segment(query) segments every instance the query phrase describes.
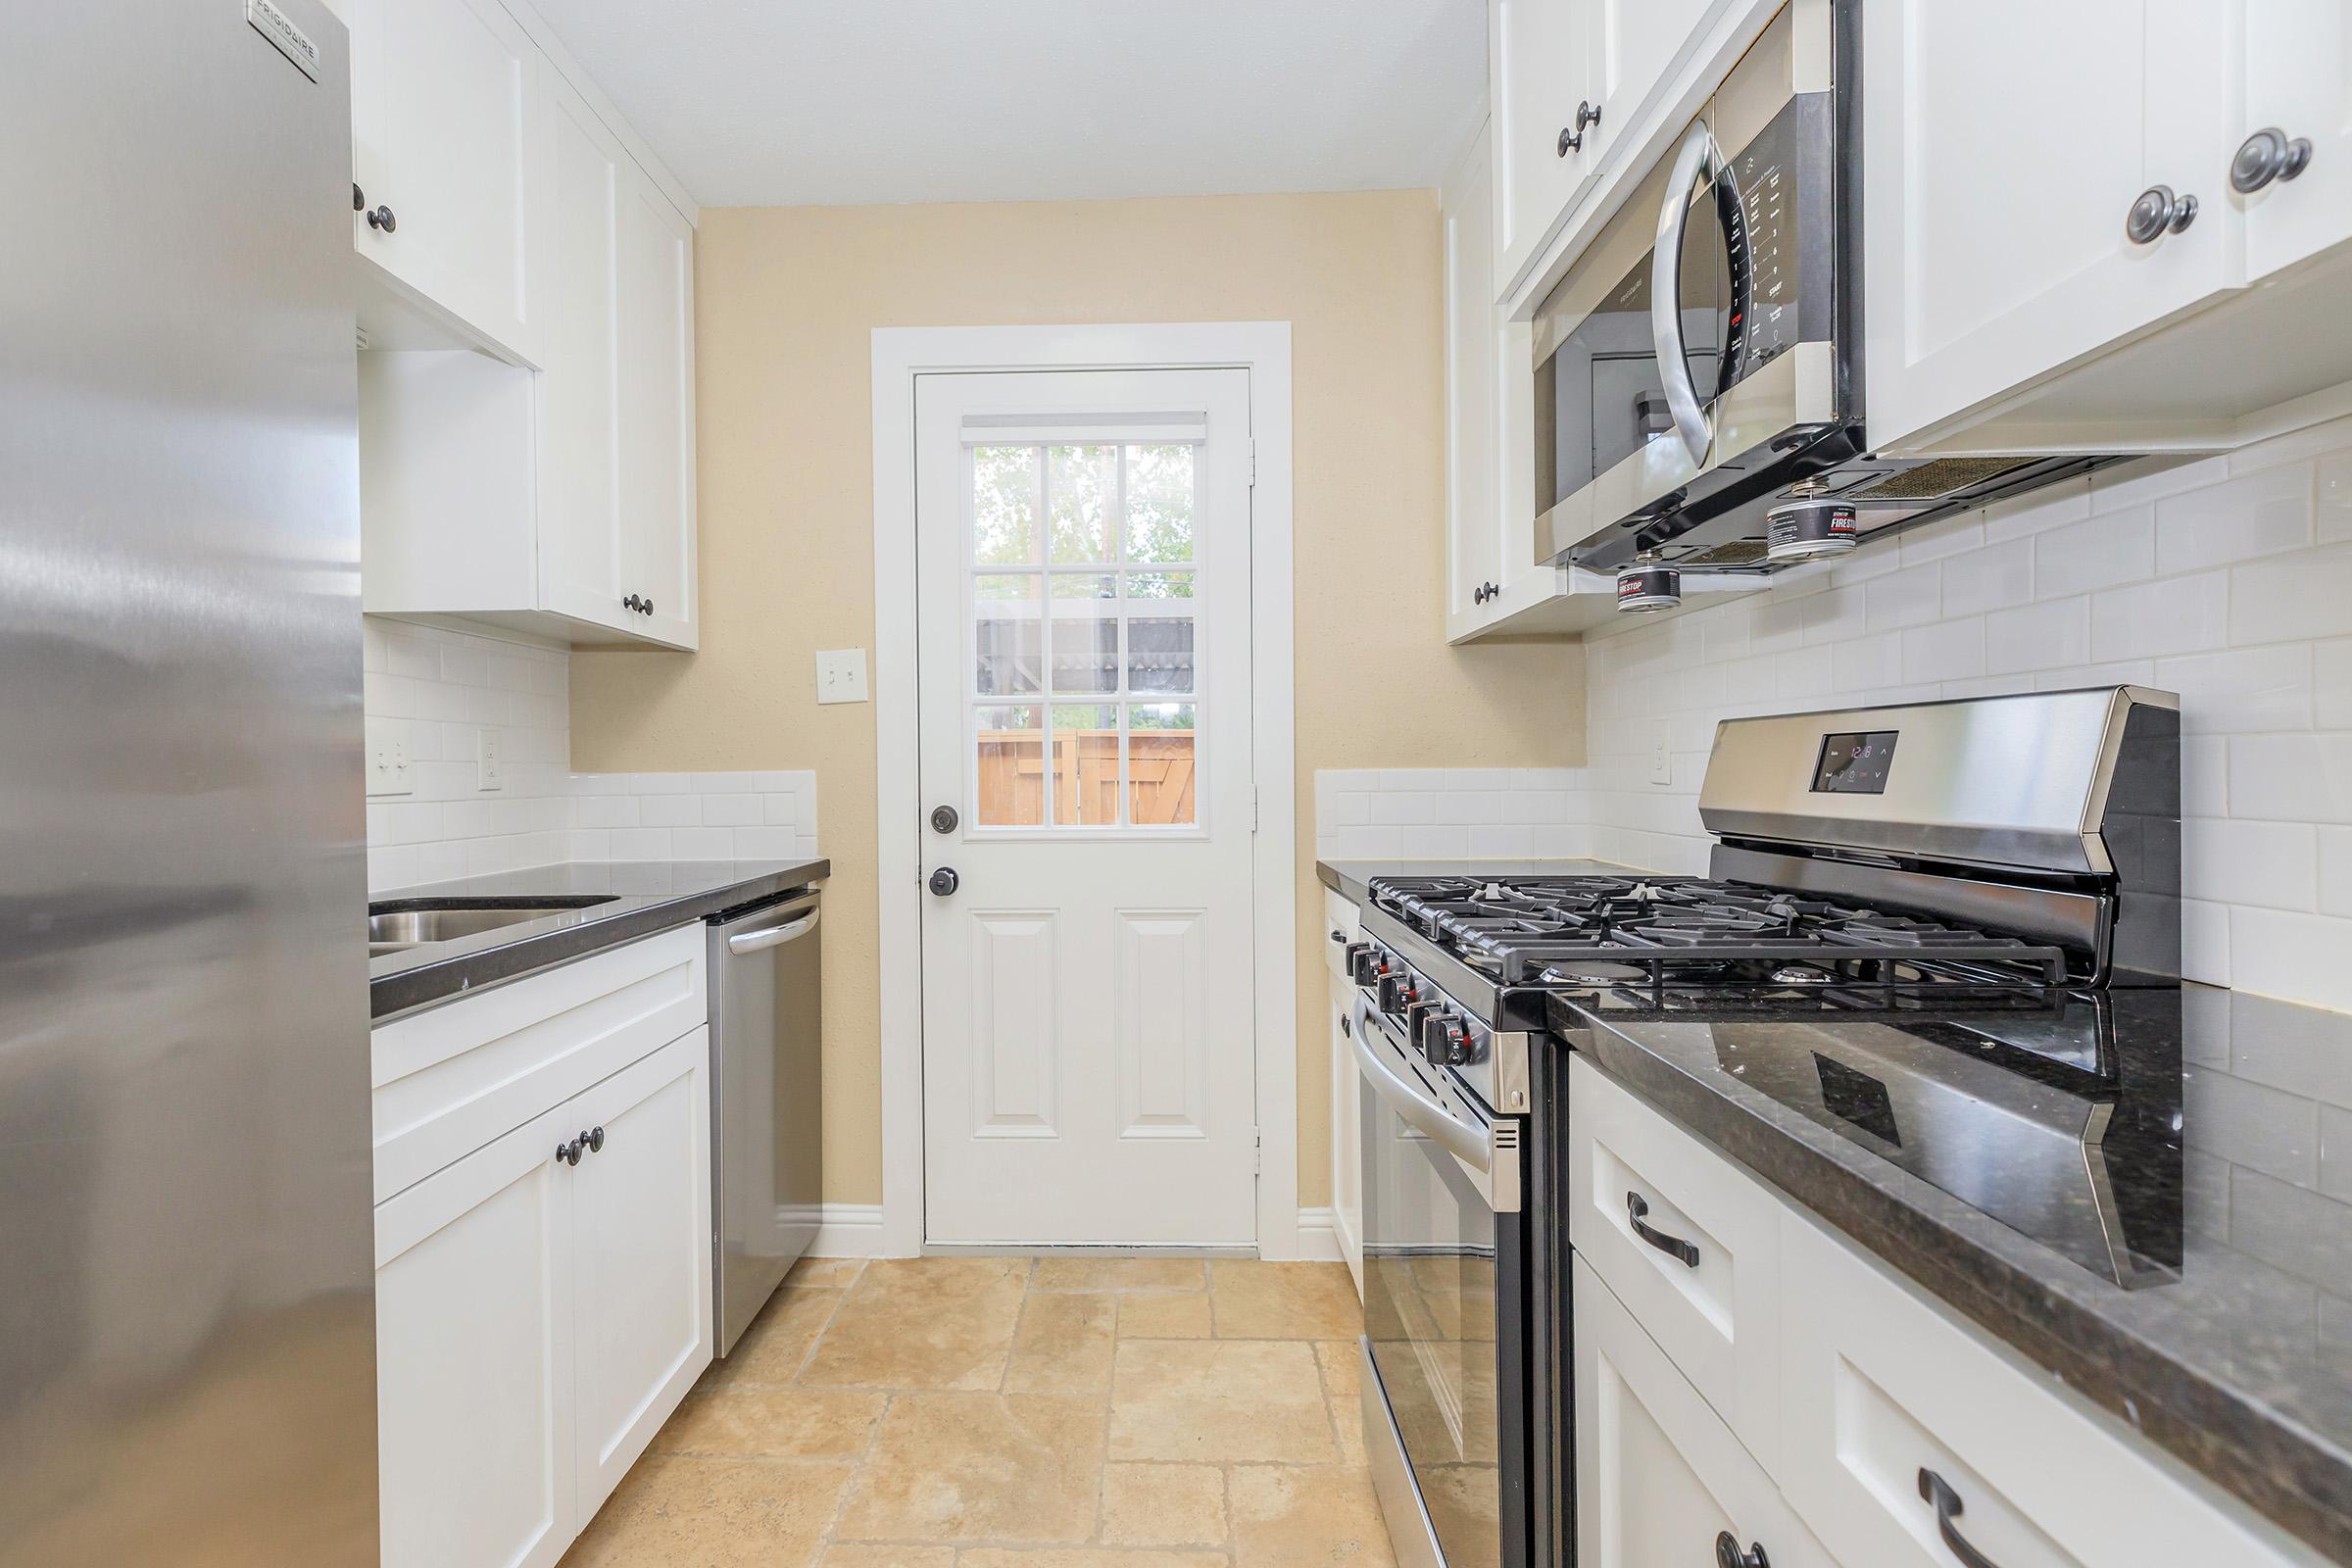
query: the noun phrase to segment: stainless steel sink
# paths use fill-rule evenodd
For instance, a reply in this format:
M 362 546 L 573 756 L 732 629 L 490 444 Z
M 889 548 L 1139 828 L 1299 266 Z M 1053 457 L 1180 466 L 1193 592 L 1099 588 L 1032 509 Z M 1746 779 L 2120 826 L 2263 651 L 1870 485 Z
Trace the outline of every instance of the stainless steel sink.
M 511 899 L 429 899 L 385 901 L 371 905 L 368 923 L 370 957 L 424 945 L 453 940 L 612 902 L 616 895 L 557 896 L 524 904 Z

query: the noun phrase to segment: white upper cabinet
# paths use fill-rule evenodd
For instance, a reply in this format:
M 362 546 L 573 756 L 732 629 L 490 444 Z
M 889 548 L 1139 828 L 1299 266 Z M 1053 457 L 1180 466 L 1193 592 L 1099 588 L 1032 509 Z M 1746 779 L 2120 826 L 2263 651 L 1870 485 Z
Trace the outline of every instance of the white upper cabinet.
M 547 209 L 546 167 L 541 153 L 540 50 L 498 0 L 351 0 L 354 175 L 364 209 L 353 214 L 355 245 L 407 295 L 433 313 L 453 318 L 515 360 L 536 364 L 541 347 L 535 251 Z
M 1598 144 L 1589 120 L 1580 131 L 1576 114 L 1581 103 L 1591 108 L 1591 50 L 1592 30 L 1582 8 L 1565 0 L 1489 0 L 1489 29 L 1494 238 L 1491 258 L 1496 290 L 1524 270 L 1598 165 Z
M 639 597 L 643 636 L 677 646 L 693 646 L 698 615 L 694 458 L 693 301 L 693 229 L 651 182 L 634 169 L 622 191 L 615 243 L 619 290 L 620 442 L 618 463 L 621 591 Z
M 698 596 L 694 466 L 692 225 L 593 89 L 518 32 L 528 77 L 511 104 L 522 205 L 483 214 L 474 226 L 512 238 L 527 287 L 527 331 L 518 336 L 471 292 L 403 275 L 401 300 L 425 310 L 380 315 L 362 362 L 363 590 L 370 612 L 462 614 L 585 643 L 638 641 L 686 650 L 698 645 Z M 427 0 L 378 31 L 400 42 L 399 60 L 460 56 L 505 13 L 493 0 Z M 415 84 L 422 70 L 373 65 L 381 95 L 393 87 L 437 103 Z M 416 225 L 397 209 L 391 242 L 407 241 Z M 370 35 L 355 31 L 354 60 L 367 62 Z M 360 218 L 362 245 L 387 238 Z
M 1587 26 L 1588 89 L 1600 119 L 1592 123 L 1583 152 L 1596 163 L 1620 135 L 1642 119 L 1649 98 L 1660 87 L 1679 56 L 1694 44 L 1712 14 L 1728 8 L 1719 0 L 1591 0 L 1577 7 Z
M 1882 451 L 1944 453 L 2216 450 L 2261 439 L 2352 410 L 2352 340 L 2339 327 L 2352 275 L 2352 16 L 2339 0 L 2085 0 L 2055 7 L 2029 0 L 1888 0 L 1867 8 L 1863 36 L 1865 356 L 1869 435 Z
M 1504 573 L 1498 516 L 1496 313 L 1493 296 L 1493 186 L 1488 147 L 1492 126 L 1481 133 L 1444 194 L 1443 215 L 1446 279 L 1447 524 L 1449 545 L 1448 636 L 1453 639 L 1484 624 Z
M 2218 149 L 2230 147 L 2228 8 L 2205 0 L 1980 0 L 1958 7 L 1936 0 L 1887 0 L 1866 12 L 1862 50 L 1868 416 L 1873 440 L 1888 446 L 2228 288 L 2237 266 Z M 2127 233 L 2128 218 L 2145 197 L 2143 240 Z
M 2324 252 L 2352 234 L 2352 9 L 2339 0 L 2244 0 L 2246 38 L 2242 125 L 2244 136 L 2230 166 L 2231 195 L 2244 212 L 2248 279 L 2257 281 Z

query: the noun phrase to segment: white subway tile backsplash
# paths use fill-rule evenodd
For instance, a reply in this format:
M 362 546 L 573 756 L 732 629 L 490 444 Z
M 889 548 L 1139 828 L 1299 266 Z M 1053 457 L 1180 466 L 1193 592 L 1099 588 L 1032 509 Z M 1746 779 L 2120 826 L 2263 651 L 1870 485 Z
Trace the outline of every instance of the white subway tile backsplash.
M 1864 589 L 1867 629 L 1874 632 L 1919 625 L 1939 618 L 1941 567 L 1932 564 L 1910 566 L 1868 583 Z M 1808 642 L 1815 640 L 1808 626 Z
M 2056 598 L 2142 580 L 2154 576 L 2154 508 L 2141 507 L 2044 531 L 2034 538 L 2035 592 L 2042 598 Z
M 2338 544 L 2242 564 L 2230 569 L 2230 633 L 2232 642 L 2243 644 L 2329 638 L 2352 635 L 2352 544 Z
M 2094 597 L 2092 612 L 2092 657 L 2101 662 L 2196 652 L 2221 647 L 2229 642 L 2230 597 L 2228 573 L 2216 570 L 2102 592 Z
M 365 706 L 368 716 L 407 720 L 416 763 L 416 793 L 368 802 L 369 883 L 375 891 L 569 860 L 690 858 L 785 858 L 816 854 L 815 779 L 811 772 L 771 770 L 708 773 L 573 775 L 569 770 L 568 649 L 368 617 L 364 624 Z M 505 788 L 480 791 L 477 759 L 484 730 L 497 732 L 505 764 Z
M 1706 840 L 1694 807 L 1706 733 L 1716 719 L 1740 712 L 2131 683 L 2179 691 L 2183 710 L 2184 964 L 2191 978 L 2352 1008 L 2352 420 L 2339 424 L 2216 460 L 2132 464 L 1864 548 L 1824 585 L 1818 573 L 1742 601 L 1589 638 L 1589 769 L 1577 799 L 1587 854 L 1661 871 L 1703 870 Z M 1657 719 L 1676 737 L 1673 785 L 1649 784 L 1646 736 Z M 1939 576 L 1935 617 L 1888 631 L 1921 602 L 1915 570 Z M 1860 590 L 1864 624 L 1853 626 L 1849 602 Z
M 2307 461 L 2258 471 L 2210 487 L 2169 497 L 2156 503 L 2157 570 L 2164 575 L 2186 572 L 2304 548 L 2313 541 L 2314 466 Z

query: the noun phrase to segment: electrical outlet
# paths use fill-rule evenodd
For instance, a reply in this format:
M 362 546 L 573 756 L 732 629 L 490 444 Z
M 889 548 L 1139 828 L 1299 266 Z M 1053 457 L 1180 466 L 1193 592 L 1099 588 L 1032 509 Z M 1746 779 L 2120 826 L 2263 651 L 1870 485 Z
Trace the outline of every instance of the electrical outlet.
M 368 796 L 392 796 L 413 794 L 415 790 L 415 772 L 411 725 L 405 720 L 369 719 L 365 722 L 366 787 Z
M 868 700 L 865 650 L 859 649 L 821 651 L 816 656 L 817 702 L 821 704 L 861 703 Z
M 1661 719 L 1650 721 L 1648 750 L 1650 782 L 1659 785 L 1670 785 L 1672 781 L 1672 762 L 1669 748 L 1669 731 L 1667 721 Z
M 477 748 L 477 791 L 489 791 L 502 789 L 505 782 L 500 736 L 497 730 L 486 727 L 478 731 Z

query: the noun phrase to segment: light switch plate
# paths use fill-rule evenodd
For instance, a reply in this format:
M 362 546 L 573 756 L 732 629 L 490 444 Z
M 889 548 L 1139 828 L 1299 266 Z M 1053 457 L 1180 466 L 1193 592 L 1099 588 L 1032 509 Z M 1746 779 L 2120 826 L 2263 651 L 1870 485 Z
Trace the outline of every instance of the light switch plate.
M 1669 731 L 1667 721 L 1660 719 L 1650 722 L 1648 740 L 1649 779 L 1653 784 L 1669 786 L 1672 782 L 1672 763 L 1669 749 Z
M 369 797 L 407 795 L 415 792 L 412 726 L 407 720 L 376 718 L 365 722 L 366 791 Z
M 478 731 L 477 750 L 477 791 L 489 791 L 502 789 L 505 781 L 501 743 L 498 730 L 486 727 Z
M 819 651 L 816 656 L 817 700 L 818 704 L 860 703 L 868 700 L 865 649 Z

